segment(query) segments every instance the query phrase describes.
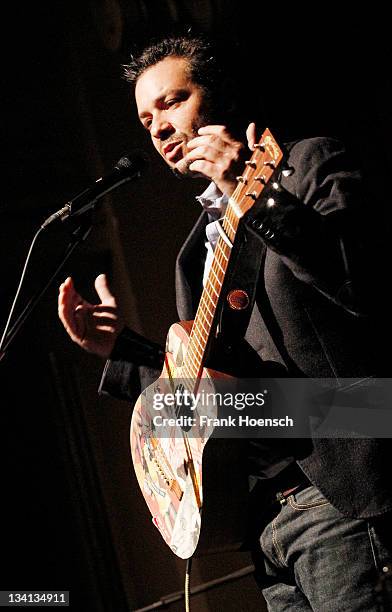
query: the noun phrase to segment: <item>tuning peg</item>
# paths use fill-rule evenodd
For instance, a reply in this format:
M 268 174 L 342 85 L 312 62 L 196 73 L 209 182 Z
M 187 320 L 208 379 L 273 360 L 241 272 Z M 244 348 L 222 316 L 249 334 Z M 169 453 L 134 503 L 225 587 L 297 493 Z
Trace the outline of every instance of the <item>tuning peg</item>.
M 242 183 L 246 185 L 248 183 L 247 179 L 246 179 L 242 176 L 237 176 L 236 179 L 237 181 Z
M 255 200 L 257 199 L 258 195 L 256 191 L 252 191 L 254 192 L 247 192 L 245 195 L 248 197 L 250 197 Z
M 276 168 L 276 165 L 274 161 L 272 160 L 268 161 L 266 161 L 264 162 L 264 166 L 268 166 L 274 169 Z
M 245 165 L 250 166 L 248 167 L 256 168 L 257 166 L 257 165 L 254 161 L 250 160 L 246 160 L 248 161 L 245 161 Z
M 253 180 L 258 181 L 263 184 L 266 184 L 266 179 L 264 175 L 260 175 L 253 178 L 255 179 Z
M 254 144 L 253 147 L 254 149 L 258 149 L 264 152 L 265 150 L 265 144 L 263 143 L 256 143 L 258 144 Z

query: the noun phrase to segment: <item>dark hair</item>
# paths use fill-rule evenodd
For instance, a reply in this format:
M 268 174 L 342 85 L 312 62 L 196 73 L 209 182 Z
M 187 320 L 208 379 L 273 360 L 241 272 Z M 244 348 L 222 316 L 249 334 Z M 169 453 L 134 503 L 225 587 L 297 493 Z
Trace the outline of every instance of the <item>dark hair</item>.
M 201 35 L 173 35 L 152 42 L 138 55 L 133 55 L 129 63 L 124 66 L 124 76 L 127 81 L 135 85 L 139 77 L 149 68 L 168 57 L 175 57 L 187 59 L 189 75 L 193 82 L 203 89 L 210 110 L 211 118 L 223 121 L 230 120 L 232 127 L 243 121 L 243 110 L 241 106 L 242 97 L 240 97 L 241 89 L 234 80 L 237 76 L 236 63 L 238 56 L 231 42 L 231 49 Z
M 142 51 L 139 56 L 132 56 L 128 65 L 124 66 L 124 76 L 128 82 L 135 84 L 144 71 L 153 66 L 167 57 L 177 57 L 186 59 L 188 62 L 190 76 L 194 82 L 204 88 L 210 87 L 216 80 L 219 75 L 220 69 L 217 65 L 216 51 L 212 42 L 200 36 L 194 36 L 190 37 L 182 36 L 172 36 L 153 42 Z

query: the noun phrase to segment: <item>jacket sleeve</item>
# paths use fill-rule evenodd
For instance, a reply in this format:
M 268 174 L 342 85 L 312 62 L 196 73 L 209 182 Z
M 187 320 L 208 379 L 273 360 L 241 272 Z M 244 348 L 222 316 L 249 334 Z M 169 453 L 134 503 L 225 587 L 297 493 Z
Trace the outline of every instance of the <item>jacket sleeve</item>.
M 160 345 L 152 342 L 126 327 L 118 337 L 112 353 L 105 365 L 98 392 L 102 394 L 108 394 L 119 399 L 134 403 L 145 388 L 157 379 L 162 369 L 164 358 L 164 350 Z
M 358 317 L 366 313 L 366 301 L 362 282 L 365 260 L 365 225 L 361 175 L 347 154 L 342 144 L 336 140 L 324 138 L 312 138 L 293 144 L 288 157 L 288 165 L 292 173 L 288 176 L 282 176 L 279 188 L 268 187 L 247 219 L 247 227 L 259 236 L 269 248 L 276 252 L 297 278 L 315 288 L 329 299 Z

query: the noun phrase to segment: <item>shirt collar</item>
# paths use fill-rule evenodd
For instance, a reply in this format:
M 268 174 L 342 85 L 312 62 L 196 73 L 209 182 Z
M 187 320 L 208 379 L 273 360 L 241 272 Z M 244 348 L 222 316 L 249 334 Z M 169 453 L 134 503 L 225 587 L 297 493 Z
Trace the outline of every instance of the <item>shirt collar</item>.
M 221 217 L 224 213 L 228 202 L 228 196 L 222 193 L 213 181 L 208 186 L 203 193 L 196 197 L 202 206 L 204 210 L 206 210 L 210 216 L 217 219 Z

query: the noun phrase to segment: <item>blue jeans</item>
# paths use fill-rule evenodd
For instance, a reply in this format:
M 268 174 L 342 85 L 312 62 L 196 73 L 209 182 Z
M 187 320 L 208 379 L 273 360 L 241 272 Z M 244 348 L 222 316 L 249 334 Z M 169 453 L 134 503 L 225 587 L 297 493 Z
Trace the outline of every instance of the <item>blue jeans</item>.
M 391 557 L 392 521 L 387 517 L 370 522 L 346 518 L 327 501 L 316 487 L 310 486 L 287 497 L 274 517 L 263 530 L 260 539 L 261 548 L 254 553 L 257 581 L 262 590 L 269 612 L 382 612 L 392 610 L 391 587 Z

